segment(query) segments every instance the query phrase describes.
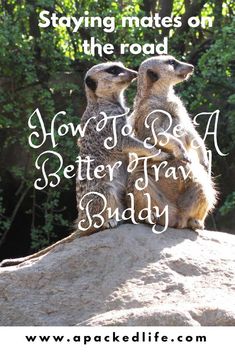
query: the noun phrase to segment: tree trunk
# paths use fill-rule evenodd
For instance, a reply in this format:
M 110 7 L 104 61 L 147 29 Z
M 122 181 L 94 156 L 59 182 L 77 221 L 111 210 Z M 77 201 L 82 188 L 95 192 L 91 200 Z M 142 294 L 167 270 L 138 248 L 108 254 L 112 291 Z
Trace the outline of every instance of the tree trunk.
M 173 49 L 177 50 L 181 55 L 184 53 L 186 45 L 184 36 L 182 35 L 189 29 L 188 22 L 189 18 L 192 17 L 196 16 L 200 16 L 201 11 L 205 4 L 206 4 L 207 0 L 193 0 L 190 6 L 185 8 L 187 9 L 186 10 L 182 17 L 182 25 L 175 31 L 174 36 L 178 37 L 177 44 L 173 45 Z
M 159 13 L 159 14 L 161 18 L 166 17 L 171 17 L 171 15 L 173 8 L 173 4 L 174 0 L 160 0 L 160 3 L 161 9 Z M 169 28 L 162 27 L 162 33 L 161 37 L 163 37 L 168 36 L 170 30 L 170 26 Z

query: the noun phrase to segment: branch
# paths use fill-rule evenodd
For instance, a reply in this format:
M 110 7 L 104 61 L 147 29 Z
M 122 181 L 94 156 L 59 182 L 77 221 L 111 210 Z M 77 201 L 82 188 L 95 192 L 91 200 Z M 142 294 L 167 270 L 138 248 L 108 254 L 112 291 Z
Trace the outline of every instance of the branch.
M 184 4 L 186 11 L 188 10 L 191 4 L 190 5 L 190 0 L 184 0 Z
M 177 35 L 184 32 L 188 27 L 188 19 L 191 17 L 195 16 L 199 16 L 201 11 L 205 4 L 206 4 L 207 0 L 193 0 L 193 1 L 190 7 L 186 8 L 186 10 L 183 16 L 182 17 L 182 23 L 181 27 L 178 28 L 175 33 Z
M 183 16 L 182 17 L 182 24 L 174 33 L 173 38 L 177 37 L 177 44 L 173 45 L 173 49 L 174 49 L 182 54 L 183 54 L 186 45 L 185 40 L 183 35 L 188 29 L 188 19 L 191 17 L 200 15 L 202 9 L 206 3 L 208 1 L 204 0 L 193 0 L 191 6 L 187 7 L 185 12 Z
M 143 4 L 141 5 L 140 6 L 141 9 L 145 11 L 146 16 L 148 16 L 154 13 L 156 8 L 156 5 L 157 1 L 155 0 L 143 0 Z
M 206 48 L 209 47 L 212 42 L 212 40 L 213 39 L 209 38 L 205 40 L 204 40 L 200 45 L 193 50 L 191 52 L 188 59 L 190 63 L 195 64 L 197 63 L 197 58 L 200 53 L 205 51 Z
M 217 0 L 214 5 L 213 16 L 214 14 L 214 27 L 220 27 L 221 25 L 221 24 L 223 17 L 222 13 L 223 7 L 223 0 Z

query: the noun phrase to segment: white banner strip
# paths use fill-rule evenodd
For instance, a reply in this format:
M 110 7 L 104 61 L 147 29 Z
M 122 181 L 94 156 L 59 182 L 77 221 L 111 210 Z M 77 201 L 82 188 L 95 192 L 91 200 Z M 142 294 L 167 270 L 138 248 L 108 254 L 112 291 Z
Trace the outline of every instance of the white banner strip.
M 124 352 L 134 349 L 134 352 L 143 352 L 144 350 L 149 353 L 154 352 L 188 352 L 208 352 L 219 352 L 234 349 L 235 345 L 235 327 L 47 327 L 0 327 L 0 338 L 1 350 L 5 349 L 9 352 L 13 352 L 15 348 L 25 353 L 50 352 L 56 347 L 56 353 L 68 351 L 70 353 L 76 352 L 87 353 L 99 351 L 110 353 L 111 348 L 113 353 L 123 351 Z

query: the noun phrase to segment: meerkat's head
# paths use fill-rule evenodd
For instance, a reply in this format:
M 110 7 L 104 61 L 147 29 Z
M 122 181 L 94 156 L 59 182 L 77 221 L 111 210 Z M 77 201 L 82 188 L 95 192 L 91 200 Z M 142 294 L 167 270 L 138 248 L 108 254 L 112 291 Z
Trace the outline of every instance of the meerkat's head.
M 93 66 L 87 73 L 85 77 L 85 81 L 86 91 L 87 97 L 93 100 L 98 98 L 102 98 L 114 100 L 117 100 L 122 93 L 137 76 L 137 72 L 133 70 L 127 69 L 122 63 L 118 62 L 108 62 Z
M 169 55 L 163 55 L 150 58 L 146 60 L 140 65 L 138 77 L 138 89 L 143 91 L 143 89 L 150 89 L 153 94 L 155 90 L 159 93 L 166 91 L 168 88 L 172 87 L 178 83 L 188 79 L 193 72 L 194 66 L 190 64 L 182 62 Z

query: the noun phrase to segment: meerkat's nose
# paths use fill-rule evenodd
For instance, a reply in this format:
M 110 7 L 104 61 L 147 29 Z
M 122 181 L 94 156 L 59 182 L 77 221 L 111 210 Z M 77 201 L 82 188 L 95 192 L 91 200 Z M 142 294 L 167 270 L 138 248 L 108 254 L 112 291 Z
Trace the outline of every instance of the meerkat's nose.
M 194 66 L 192 64 L 188 64 L 191 71 L 192 73 L 194 70 Z
M 192 73 L 194 70 L 194 66 L 192 64 L 188 64 L 184 67 L 186 68 L 184 68 L 187 73 Z
M 194 70 L 194 66 L 190 64 L 186 64 L 182 65 L 180 72 L 181 74 L 186 75 L 187 75 L 193 72 Z
M 136 71 L 128 69 L 128 73 L 129 73 L 131 79 L 133 79 L 137 78 L 138 73 Z

